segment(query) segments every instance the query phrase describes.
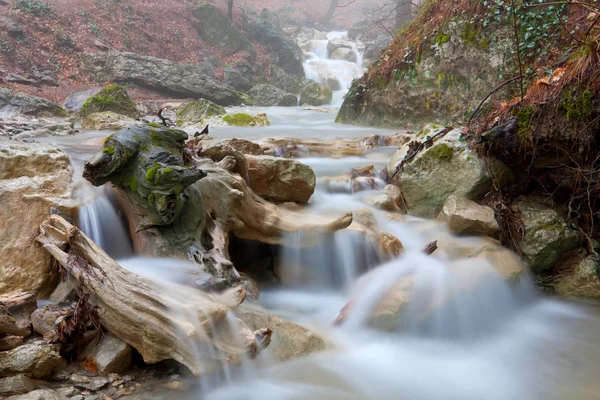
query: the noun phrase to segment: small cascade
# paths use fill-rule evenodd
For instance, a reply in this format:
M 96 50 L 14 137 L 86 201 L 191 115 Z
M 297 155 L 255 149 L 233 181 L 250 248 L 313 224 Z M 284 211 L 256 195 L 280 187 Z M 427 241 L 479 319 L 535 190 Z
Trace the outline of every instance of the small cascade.
M 362 65 L 362 53 L 358 51 L 356 43 L 348 40 L 347 32 L 331 32 L 327 34 L 327 40 L 311 40 L 302 47 L 306 49 L 306 60 L 304 67 L 307 78 L 318 82 L 331 88 L 334 93 L 332 104 L 341 104 L 344 95 L 350 86 L 353 80 L 361 76 L 364 72 Z M 342 59 L 332 59 L 328 47 L 331 40 L 343 41 L 343 47 L 353 51 L 355 55 L 348 60 Z
M 133 255 L 133 250 L 130 236 L 111 199 L 105 191 L 100 191 L 98 197 L 91 203 L 81 207 L 79 211 L 79 221 L 80 229 L 87 235 L 110 256 L 115 259 L 127 257 Z

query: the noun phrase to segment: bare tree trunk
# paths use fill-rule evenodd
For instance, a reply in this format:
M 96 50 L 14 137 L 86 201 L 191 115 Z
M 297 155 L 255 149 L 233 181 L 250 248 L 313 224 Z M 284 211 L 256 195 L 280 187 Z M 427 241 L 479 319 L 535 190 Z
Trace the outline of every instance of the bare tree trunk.
M 331 0 L 329 7 L 323 19 L 323 23 L 326 27 L 330 24 L 335 12 L 338 5 L 338 0 Z
M 412 8 L 411 10 L 412 3 L 408 0 L 396 0 L 395 21 L 395 29 L 400 29 L 403 25 L 411 20 L 411 14 Z
M 228 0 L 228 15 L 231 21 L 233 21 L 233 0 Z

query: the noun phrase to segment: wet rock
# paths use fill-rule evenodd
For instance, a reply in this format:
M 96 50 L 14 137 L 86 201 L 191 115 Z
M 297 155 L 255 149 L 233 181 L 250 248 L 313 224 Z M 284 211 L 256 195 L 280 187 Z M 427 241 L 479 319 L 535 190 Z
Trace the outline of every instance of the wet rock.
M 21 374 L 21 375 L 12 376 L 0 379 L 0 395 L 8 395 L 24 393 L 32 391 L 36 388 L 36 381 L 26 376 Z
M 380 195 L 367 196 L 363 199 L 366 203 L 386 211 L 397 211 L 402 210 L 402 194 L 399 188 L 393 185 L 386 185 L 384 189 L 384 193 Z
M 224 107 L 205 99 L 200 99 L 196 101 L 189 102 L 177 109 L 176 116 L 176 124 L 183 127 L 195 124 L 203 124 L 205 119 L 216 116 L 224 116 L 227 112 Z
M 126 116 L 131 118 L 135 118 L 139 117 L 139 113 L 134 102 L 129 96 L 125 88 L 117 85 L 110 85 L 105 87 L 99 92 L 90 97 L 82 106 L 81 111 L 81 115 L 84 119 L 89 116 L 95 113 L 111 112 Z
M 0 114 L 4 117 L 23 115 L 41 117 L 66 116 L 66 112 L 62 107 L 57 104 L 42 98 L 30 95 L 20 92 L 14 92 L 8 89 L 0 87 Z
M 265 126 L 269 126 L 270 122 L 267 117 L 266 113 L 259 113 L 252 116 L 248 114 L 244 113 L 236 113 L 234 114 L 228 114 L 221 117 L 222 121 L 229 126 L 248 127 Z
M 328 55 L 332 55 L 335 50 L 343 48 L 344 49 L 352 49 L 352 44 L 349 42 L 340 38 L 334 38 L 330 40 L 329 40 L 327 45 Z
M 105 112 L 100 112 L 87 115 L 82 121 L 82 127 L 86 129 L 95 130 L 119 130 L 126 127 L 136 125 L 141 125 L 141 122 L 123 115 L 110 111 Z
M 50 214 L 51 209 L 56 209 L 72 218 L 76 215 L 76 205 L 73 199 L 72 172 L 69 158 L 65 152 L 48 144 L 28 144 L 0 140 L 0 216 L 0 277 L 0 293 L 25 290 L 40 296 L 49 295 L 54 288 L 57 276 L 51 267 L 52 259 L 44 249 L 32 245 L 32 241 L 42 223 Z
M 456 233 L 465 234 L 493 235 L 498 232 L 499 226 L 495 218 L 494 211 L 490 208 L 476 203 L 463 197 L 452 195 L 447 198 L 447 199 L 437 219 L 447 223 L 450 230 Z
M 555 290 L 563 296 L 568 297 L 577 298 L 600 299 L 600 265 L 597 259 L 592 256 L 585 256 L 577 261 L 573 265 L 569 265 L 560 276 L 555 286 Z
M 319 106 L 323 105 L 330 104 L 333 96 L 332 90 L 327 86 L 321 85 L 317 82 L 313 82 L 305 86 L 302 90 L 300 96 L 300 104 L 303 105 Z
M 249 305 L 244 305 L 238 309 L 240 319 L 243 321 L 252 329 L 256 330 L 266 326 L 273 330 L 269 347 L 264 351 L 272 356 L 277 362 L 281 362 L 305 356 L 312 353 L 323 351 L 326 347 L 326 343 L 324 339 L 315 333 L 301 326 L 285 320 L 258 307 Z
M 105 334 L 98 343 L 92 342 L 84 352 L 84 358 L 93 362 L 100 372 L 106 374 L 112 373 L 119 374 L 124 374 L 129 368 L 132 358 L 132 352 L 131 347 L 111 334 Z
M 303 26 L 294 31 L 289 33 L 295 36 L 299 44 L 307 42 L 313 40 L 327 40 L 327 34 L 314 28 L 310 27 Z
M 50 375 L 55 368 L 64 363 L 59 352 L 59 346 L 37 341 L 23 345 L 5 352 L 0 352 L 0 376 L 6 376 L 22 374 L 28 377 L 35 378 L 44 378 Z
M 39 389 L 41 390 L 36 390 L 23 395 L 15 396 L 10 397 L 9 400 L 68 400 L 68 398 L 52 390 L 46 389 Z
M 337 76 L 331 72 L 329 62 L 317 59 L 308 61 L 308 68 L 310 69 L 315 81 L 322 85 L 329 86 L 333 90 L 341 90 L 342 86 Z M 359 66 L 354 64 L 348 64 L 345 68 L 353 69 L 352 74 L 358 77 L 363 73 Z M 312 81 L 308 81 L 305 86 L 313 82 Z
M 553 266 L 563 254 L 578 247 L 582 243 L 579 233 L 571 228 L 563 210 L 546 205 L 543 200 L 533 197 L 524 197 L 515 205 L 521 214 L 525 229 L 525 235 L 520 243 L 523 259 L 534 273 L 539 273 Z
M 258 144 L 248 140 L 236 138 L 232 138 L 230 139 L 226 139 L 217 141 L 220 143 L 231 147 L 237 150 L 243 154 L 252 155 L 263 155 L 264 153 L 261 146 Z
M 193 9 L 193 14 L 199 21 L 195 25 L 196 29 L 202 40 L 219 50 L 224 56 L 229 56 L 242 51 L 254 53 L 252 45 L 248 38 L 243 34 L 232 24 L 227 15 L 213 5 L 208 3 L 203 3 Z
M 430 147 L 422 150 L 410 161 L 410 166 L 405 166 L 401 174 L 396 174 L 392 183 L 397 185 L 402 191 L 408 212 L 413 215 L 428 218 L 435 218 L 440 212 L 446 200 L 452 194 L 472 200 L 477 200 L 483 197 L 491 188 L 492 180 L 483 161 L 461 139 L 461 129 L 454 129 Z M 510 170 L 504 164 L 496 160 L 492 159 L 487 163 L 497 183 L 501 187 L 512 178 Z M 391 176 L 404 158 L 413 152 L 412 141 L 401 147 L 392 157 L 388 166 L 388 171 Z M 416 135 L 415 140 L 423 141 L 440 130 L 439 126 L 428 126 Z
M 105 387 L 109 384 L 109 379 L 105 377 L 89 377 L 84 375 L 78 374 L 72 374 L 69 379 L 69 383 L 72 384 L 74 388 L 87 391 L 95 392 Z
M 44 136 L 67 136 L 75 133 L 75 130 L 70 123 L 56 123 L 50 124 L 42 123 L 40 124 L 32 124 L 27 128 L 31 127 L 33 129 L 26 129 L 19 133 L 12 136 L 12 139 L 22 140 Z
M 23 337 L 19 336 L 3 336 L 5 337 L 0 337 L 0 351 L 4 351 L 9 350 L 22 345 L 24 343 L 23 341 Z
M 240 91 L 245 92 L 249 91 L 253 87 L 253 83 L 251 82 L 242 75 L 241 72 L 234 68 L 226 67 L 224 70 L 224 83 Z
M 290 74 L 285 71 L 281 68 L 275 65 L 271 65 L 269 69 L 270 84 L 282 90 L 287 93 L 299 94 L 305 80 L 305 79 L 296 75 Z
M 254 86 L 247 94 L 254 100 L 254 104 L 258 106 L 297 106 L 297 97 L 271 85 L 265 84 L 260 84 Z
M 31 315 L 31 323 L 35 332 L 44 337 L 45 340 L 50 341 L 54 341 L 58 336 L 58 328 L 60 323 L 68 316 L 72 315 L 72 309 L 69 307 L 63 307 L 56 305 L 48 305 L 44 307 L 36 309 Z
M 63 104 L 67 111 L 72 112 L 79 112 L 86 101 L 96 94 L 102 90 L 102 88 L 93 88 L 83 91 L 73 93 L 66 98 Z
M 310 167 L 296 160 L 266 156 L 256 156 L 246 155 L 246 160 L 251 189 L 258 195 L 272 200 L 278 202 L 285 202 L 289 201 L 298 202 L 307 202 L 313 194 L 315 188 L 316 180 L 315 174 Z
M 331 59 L 334 60 L 344 60 L 349 62 L 356 63 L 357 61 L 357 53 L 353 49 L 343 48 L 336 48 L 331 54 Z
M 8 334 L 18 336 L 29 336 L 31 333 L 30 314 L 37 308 L 37 302 L 35 296 L 31 293 L 16 291 L 0 294 L 0 334 Z
M 206 75 L 200 67 L 183 64 L 163 59 L 131 53 L 111 51 L 107 53 L 89 54 L 84 55 L 84 63 L 88 71 L 94 74 L 98 81 L 125 82 L 133 82 L 148 89 L 169 95 L 196 98 L 205 98 L 223 106 L 249 104 L 247 96 L 226 85 L 221 84 Z

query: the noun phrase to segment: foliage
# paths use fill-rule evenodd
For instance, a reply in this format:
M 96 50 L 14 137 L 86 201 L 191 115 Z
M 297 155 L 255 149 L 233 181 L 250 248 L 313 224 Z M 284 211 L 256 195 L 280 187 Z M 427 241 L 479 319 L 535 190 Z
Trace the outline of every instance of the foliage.
M 41 17 L 50 16 L 53 14 L 51 7 L 46 3 L 40 0 L 16 0 L 13 4 L 12 8 L 20 10 L 37 17 Z
M 584 120 L 590 117 L 593 111 L 592 102 L 594 95 L 588 88 L 581 90 L 572 89 L 564 91 L 561 97 L 560 105 L 566 112 L 566 118 L 569 120 L 578 120 L 582 119 Z

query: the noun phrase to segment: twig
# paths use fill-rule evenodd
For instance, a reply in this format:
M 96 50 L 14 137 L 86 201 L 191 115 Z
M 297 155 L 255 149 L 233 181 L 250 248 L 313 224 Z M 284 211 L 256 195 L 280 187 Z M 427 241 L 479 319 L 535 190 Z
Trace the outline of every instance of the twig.
M 517 49 L 517 54 L 519 66 L 520 76 L 520 99 L 523 103 L 524 93 L 523 78 L 524 74 L 520 50 L 520 41 L 517 23 L 515 1 L 511 0 L 511 7 L 513 19 L 513 26 L 515 37 Z
M 390 183 L 394 178 L 402 169 L 405 163 L 409 162 L 412 159 L 428 144 L 430 143 L 438 137 L 443 135 L 447 133 L 450 129 L 449 127 L 445 127 L 439 131 L 431 137 L 423 142 L 408 156 L 403 159 L 397 167 L 394 173 L 389 180 Z
M 423 248 L 422 253 L 427 254 L 425 255 L 430 255 L 438 249 L 438 244 L 437 240 L 428 244 Z
M 472 114 L 468 122 L 467 126 L 471 126 L 470 125 L 473 119 L 485 102 L 488 98 L 508 84 L 520 78 L 521 78 L 521 76 L 517 76 L 503 82 L 498 86 L 490 91 L 483 99 Z

